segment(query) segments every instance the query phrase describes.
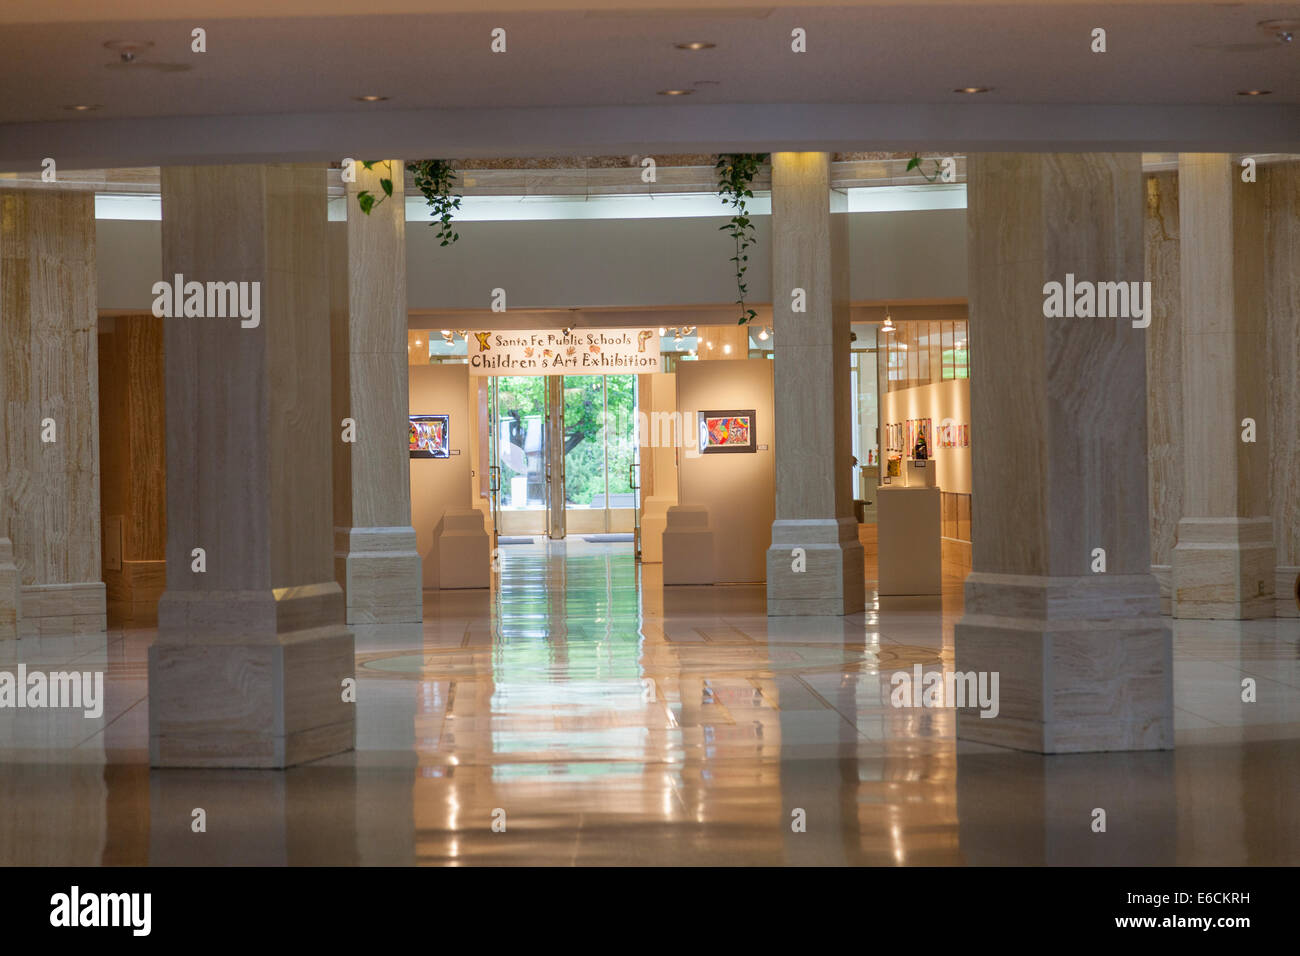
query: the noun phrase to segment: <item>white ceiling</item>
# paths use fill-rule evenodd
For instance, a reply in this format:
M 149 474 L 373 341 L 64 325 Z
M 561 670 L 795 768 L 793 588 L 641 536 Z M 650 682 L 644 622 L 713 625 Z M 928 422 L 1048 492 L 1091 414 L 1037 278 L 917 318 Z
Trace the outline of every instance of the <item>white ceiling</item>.
M 122 20 L 123 11 L 249 9 L 245 0 L 116 0 L 113 22 L 74 18 L 97 16 L 91 0 L 4 0 L 0 47 L 0 168 L 30 168 L 49 154 L 79 165 L 285 159 L 336 159 L 365 147 L 386 155 L 481 156 L 789 148 L 1228 148 L 1293 151 L 1300 147 L 1300 40 L 1283 46 L 1256 28 L 1262 18 L 1300 18 L 1300 4 L 1129 3 L 787 5 L 775 8 L 725 3 L 731 10 L 670 10 L 679 0 L 650 0 L 662 9 L 640 13 L 564 11 L 332 16 L 341 3 L 297 0 L 256 6 L 278 16 Z M 128 67 L 102 45 L 109 40 L 153 41 L 154 46 Z M 380 0 L 370 9 L 455 8 L 456 1 Z M 563 7 L 563 0 L 490 0 L 485 6 Z M 207 30 L 207 53 L 190 52 L 190 30 L 200 24 Z M 489 52 L 490 30 L 507 28 L 507 54 Z M 697 39 L 717 43 L 717 49 L 684 53 L 672 44 Z M 1090 52 L 1090 31 L 1107 29 L 1108 53 Z M 807 30 L 808 53 L 790 52 L 790 30 Z M 968 85 L 992 86 L 989 94 L 962 97 L 951 90 Z M 63 108 L 74 103 L 103 104 L 95 113 L 73 114 Z M 351 97 L 373 93 L 389 96 L 386 102 L 362 105 Z M 694 88 L 690 97 L 657 96 L 665 88 Z M 1237 97 L 1243 88 L 1271 89 L 1269 97 Z M 167 73 L 149 64 L 179 64 L 189 70 Z

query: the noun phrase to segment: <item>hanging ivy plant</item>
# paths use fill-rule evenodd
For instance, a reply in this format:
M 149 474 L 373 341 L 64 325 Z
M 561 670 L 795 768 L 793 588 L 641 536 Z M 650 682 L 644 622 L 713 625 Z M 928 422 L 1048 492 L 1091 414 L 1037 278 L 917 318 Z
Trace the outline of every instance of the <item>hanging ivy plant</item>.
M 412 173 L 415 185 L 431 208 L 432 226 L 436 226 L 441 247 L 458 240 L 459 236 L 452 226 L 453 214 L 459 209 L 463 196 L 452 194 L 452 187 L 456 173 L 450 161 L 434 159 L 406 163 L 406 169 Z M 382 161 L 388 176 L 380 178 L 380 186 L 384 196 L 377 196 L 368 190 L 359 191 L 357 195 L 358 206 L 364 214 L 368 215 L 393 194 L 392 171 L 391 161 Z M 365 169 L 372 170 L 379 161 L 369 161 L 361 163 Z
M 918 154 L 913 154 L 906 167 L 906 172 L 910 172 L 916 170 L 929 182 L 933 183 L 938 181 L 942 174 L 942 162 L 938 159 L 930 159 L 929 162 L 934 164 L 934 170 L 933 175 L 927 173 L 923 165 L 926 161 L 921 158 Z
M 738 296 L 736 303 L 740 308 L 738 324 L 744 325 L 756 317 L 756 311 L 745 306 L 747 290 L 745 277 L 748 267 L 747 251 L 754 243 L 755 227 L 747 210 L 747 200 L 753 198 L 752 183 L 761 165 L 768 161 L 770 154 L 746 153 L 719 154 L 715 167 L 718 173 L 718 193 L 723 200 L 731 205 L 734 211 L 732 217 L 719 229 L 730 234 L 735 242 L 735 254 L 731 259 L 735 268 Z
M 384 166 L 388 173 L 388 177 L 381 177 L 380 185 L 384 194 L 380 199 L 368 190 L 362 190 L 358 192 L 357 197 L 358 204 L 362 212 L 369 215 L 374 208 L 393 195 L 393 185 L 391 175 L 392 166 L 391 161 L 383 161 Z M 362 166 L 367 170 L 372 170 L 378 161 L 363 161 Z
M 407 169 L 413 173 L 414 183 L 431 207 L 432 225 L 437 227 L 441 247 L 458 240 L 459 236 L 451 226 L 453 214 L 459 209 L 463 197 L 452 194 L 452 184 L 456 174 L 449 161 L 434 159 L 407 163 Z

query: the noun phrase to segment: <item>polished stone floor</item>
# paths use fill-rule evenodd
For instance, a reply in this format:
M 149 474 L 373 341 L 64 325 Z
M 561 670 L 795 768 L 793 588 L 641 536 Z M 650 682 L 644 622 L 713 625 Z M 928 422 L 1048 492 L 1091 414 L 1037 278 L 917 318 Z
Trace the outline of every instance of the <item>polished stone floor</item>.
M 150 770 L 147 764 L 147 629 L 23 643 L 16 653 L 30 667 L 106 669 L 107 704 L 98 720 L 66 712 L 0 710 L 0 864 L 925 864 L 1300 864 L 1300 621 L 1174 622 L 1177 749 L 1172 752 L 1044 757 L 958 742 L 953 710 L 891 707 L 889 675 L 899 670 L 952 668 L 952 627 L 962 611 L 959 577 L 947 577 L 943 599 L 874 600 L 866 613 L 842 619 L 768 619 L 761 587 L 662 588 L 656 566 L 637 567 L 627 546 L 576 543 L 503 547 L 500 583 L 493 591 L 428 593 L 423 626 L 357 633 L 357 751 L 286 771 Z M 1240 702 L 1244 677 L 1257 681 L 1257 703 Z M 1107 832 L 1093 833 L 1094 808 L 1106 810 Z M 205 810 L 207 832 L 192 831 L 193 813 Z

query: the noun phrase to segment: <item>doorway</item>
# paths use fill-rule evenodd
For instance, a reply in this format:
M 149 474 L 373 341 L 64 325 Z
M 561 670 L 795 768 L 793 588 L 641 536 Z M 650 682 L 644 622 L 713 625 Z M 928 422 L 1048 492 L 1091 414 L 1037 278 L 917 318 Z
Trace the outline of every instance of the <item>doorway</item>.
M 639 554 L 636 537 L 639 526 L 639 458 L 637 454 L 638 381 L 635 374 L 598 376 L 496 376 L 490 379 L 488 408 L 489 487 L 496 537 L 510 543 L 539 535 L 558 541 L 572 534 L 604 541 L 628 541 Z

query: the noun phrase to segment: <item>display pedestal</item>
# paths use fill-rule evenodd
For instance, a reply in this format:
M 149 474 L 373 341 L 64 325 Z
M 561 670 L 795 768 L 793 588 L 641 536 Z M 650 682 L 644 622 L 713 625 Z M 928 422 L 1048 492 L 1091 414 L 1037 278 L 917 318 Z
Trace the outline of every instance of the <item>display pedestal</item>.
M 903 474 L 906 487 L 911 488 L 937 488 L 936 476 L 937 471 L 933 460 L 918 460 L 909 459 L 904 462 Z
M 450 509 L 444 514 L 437 537 L 439 556 L 439 589 L 481 589 L 490 587 L 491 561 L 491 540 L 484 526 L 484 515 L 479 509 Z
M 667 524 L 662 536 L 663 580 L 664 585 L 695 584 L 713 585 L 715 577 L 714 554 L 714 536 L 709 524 L 709 512 L 706 507 L 697 505 L 674 505 L 667 510 Z
M 659 563 L 663 561 L 663 534 L 667 525 L 667 510 L 676 504 L 676 496 L 649 496 L 644 501 L 641 522 L 641 563 Z
M 878 592 L 880 596 L 901 595 L 936 595 L 941 593 L 942 578 L 941 561 L 941 516 L 939 490 L 934 487 L 902 487 L 892 484 L 878 488 Z

